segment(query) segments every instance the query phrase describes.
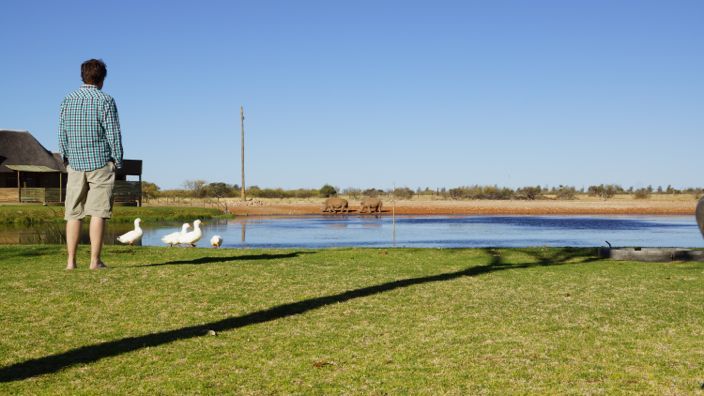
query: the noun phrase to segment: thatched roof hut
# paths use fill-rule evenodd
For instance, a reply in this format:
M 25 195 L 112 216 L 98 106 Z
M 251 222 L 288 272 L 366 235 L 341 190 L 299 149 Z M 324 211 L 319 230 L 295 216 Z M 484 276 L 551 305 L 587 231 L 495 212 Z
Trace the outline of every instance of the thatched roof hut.
M 66 172 L 63 162 L 58 153 L 55 154 L 49 151 L 43 146 L 27 131 L 0 130 L 0 173 L 15 173 L 15 171 L 40 172 Z
M 65 194 L 66 176 L 66 170 L 60 153 L 52 153 L 43 146 L 27 131 L 5 130 L 0 128 L 0 201 L 9 202 L 62 202 Z M 116 202 L 136 203 L 141 205 L 141 185 L 142 161 L 125 159 L 122 168 L 117 171 L 114 198 Z M 126 176 L 139 176 L 139 181 L 128 181 Z

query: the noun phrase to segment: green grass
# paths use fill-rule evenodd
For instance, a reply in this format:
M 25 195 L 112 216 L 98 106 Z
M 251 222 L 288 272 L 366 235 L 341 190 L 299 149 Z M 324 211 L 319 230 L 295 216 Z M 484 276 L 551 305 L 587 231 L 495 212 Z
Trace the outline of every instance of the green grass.
M 206 219 L 232 217 L 224 214 L 220 210 L 213 208 L 189 207 L 142 207 L 114 206 L 111 222 L 116 223 L 130 223 L 139 216 L 143 222 L 174 221 L 190 221 L 194 218 Z M 46 223 L 63 223 L 64 210 L 63 206 L 21 205 L 0 205 L 0 225 L 5 224 L 26 225 Z
M 0 246 L 0 394 L 427 394 L 703 394 L 704 363 L 704 263 L 634 263 L 595 259 L 592 250 L 558 249 L 373 249 L 273 250 L 200 249 L 108 246 L 104 257 L 111 270 L 87 271 L 88 247 L 81 246 L 81 269 L 67 273 L 63 248 L 56 246 Z

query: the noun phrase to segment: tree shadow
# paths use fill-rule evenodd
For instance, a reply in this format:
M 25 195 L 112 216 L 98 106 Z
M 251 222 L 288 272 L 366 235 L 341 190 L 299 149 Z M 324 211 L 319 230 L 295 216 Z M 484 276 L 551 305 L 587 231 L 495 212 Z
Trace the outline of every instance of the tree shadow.
M 15 257 L 31 257 L 50 256 L 56 254 L 57 249 L 61 249 L 61 247 L 49 246 L 41 246 L 23 247 L 13 252 L 15 246 L 13 246 L 6 250 L 10 251 L 3 251 L 3 258 L 5 259 Z
M 150 347 L 154 347 L 181 340 L 207 335 L 210 330 L 222 332 L 284 318 L 300 314 L 327 306 L 411 286 L 457 279 L 463 277 L 471 277 L 504 270 L 529 268 L 539 266 L 575 265 L 598 260 L 595 249 L 574 249 L 560 250 L 553 254 L 554 250 L 549 250 L 544 253 L 530 249 L 513 249 L 508 251 L 522 252 L 533 258 L 534 262 L 514 264 L 505 263 L 502 258 L 502 252 L 496 249 L 483 249 L 489 259 L 487 264 L 469 267 L 462 270 L 434 275 L 398 280 L 347 291 L 336 294 L 308 299 L 297 302 L 280 305 L 251 313 L 198 325 L 99 343 L 72 349 L 68 351 L 13 364 L 9 366 L 0 367 L 0 382 L 8 382 L 21 380 L 45 374 L 53 373 L 75 365 L 92 363 L 103 359 Z
M 309 254 L 313 254 L 313 251 L 308 252 L 304 251 L 298 251 L 284 254 L 263 254 L 247 255 L 225 256 L 201 257 L 190 260 L 179 260 L 160 263 L 136 265 L 130 267 L 150 267 L 176 265 L 196 265 L 216 263 L 232 261 L 251 260 L 265 260 L 282 259 L 298 257 L 300 255 Z

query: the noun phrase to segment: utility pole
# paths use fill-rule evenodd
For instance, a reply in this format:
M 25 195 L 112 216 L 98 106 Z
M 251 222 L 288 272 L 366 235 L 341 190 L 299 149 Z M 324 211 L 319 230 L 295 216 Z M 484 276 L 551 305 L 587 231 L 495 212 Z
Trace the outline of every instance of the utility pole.
M 243 106 L 241 106 L 241 200 L 246 202 L 245 185 L 245 162 L 244 129 L 244 113 Z

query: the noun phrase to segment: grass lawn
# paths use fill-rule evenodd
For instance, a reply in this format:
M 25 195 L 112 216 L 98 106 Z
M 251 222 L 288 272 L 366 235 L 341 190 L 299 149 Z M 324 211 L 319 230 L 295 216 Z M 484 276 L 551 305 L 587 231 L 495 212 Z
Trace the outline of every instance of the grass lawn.
M 110 270 L 87 271 L 88 247 L 81 246 L 82 269 L 66 272 L 64 250 L 61 246 L 0 246 L 0 394 L 429 394 L 704 394 L 704 263 L 643 263 L 597 260 L 589 249 L 373 249 L 273 250 L 198 249 L 108 246 L 104 256 Z

